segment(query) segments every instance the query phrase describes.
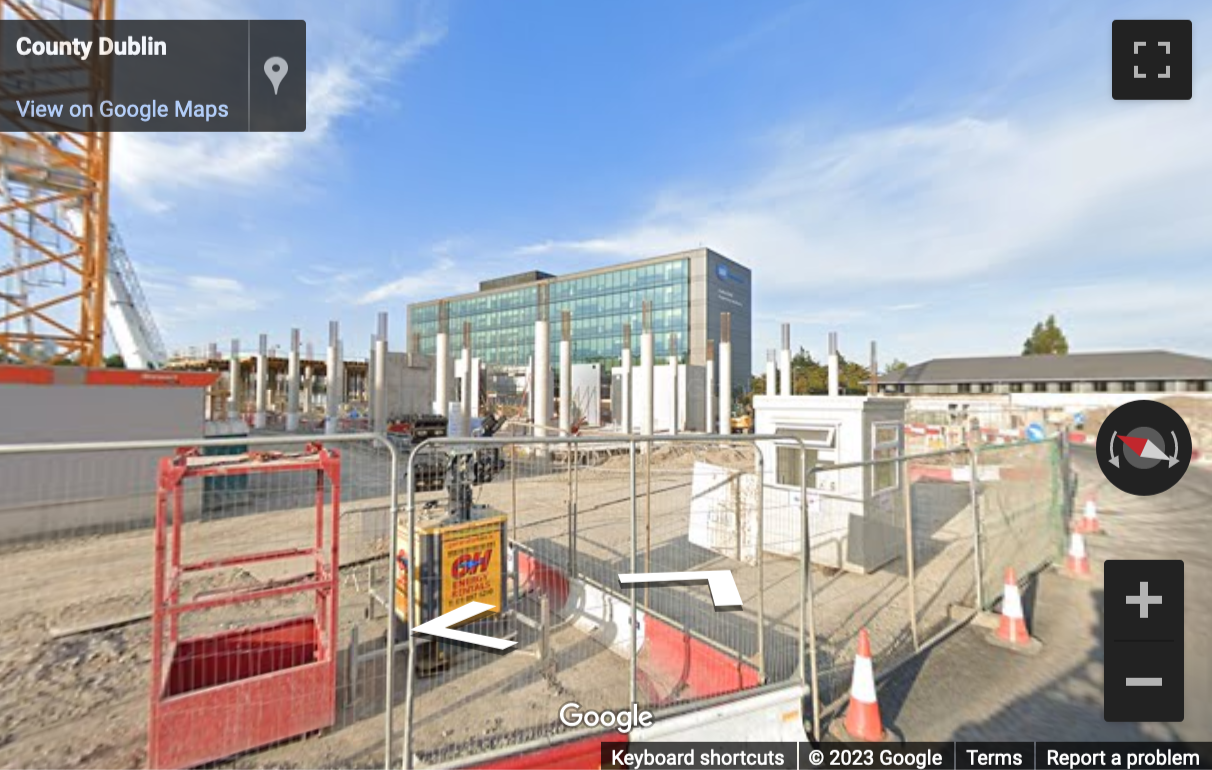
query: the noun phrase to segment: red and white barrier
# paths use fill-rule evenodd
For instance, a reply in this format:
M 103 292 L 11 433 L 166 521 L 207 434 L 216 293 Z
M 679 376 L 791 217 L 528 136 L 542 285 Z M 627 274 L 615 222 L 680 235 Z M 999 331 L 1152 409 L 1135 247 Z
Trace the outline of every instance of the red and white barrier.
M 748 689 L 760 684 L 758 670 L 669 622 L 637 609 L 637 653 L 639 657 L 638 675 L 649 702 L 660 705 L 676 692 L 681 700 L 710 697 Z M 630 603 L 586 581 L 568 578 L 563 572 L 524 552 L 517 552 L 517 565 L 520 590 L 524 593 L 546 593 L 553 608 L 558 608 L 563 617 L 573 619 L 574 626 L 625 660 L 631 658 Z

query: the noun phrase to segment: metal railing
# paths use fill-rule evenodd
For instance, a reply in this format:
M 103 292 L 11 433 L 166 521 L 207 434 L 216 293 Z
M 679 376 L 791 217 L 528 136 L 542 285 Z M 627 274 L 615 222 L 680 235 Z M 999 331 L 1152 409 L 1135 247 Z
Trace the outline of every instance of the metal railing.
M 635 703 L 662 718 L 791 682 L 808 687 L 805 730 L 816 736 L 845 700 L 859 630 L 870 630 L 875 670 L 884 678 L 997 601 L 1006 567 L 1024 578 L 1060 554 L 1074 487 L 1064 438 L 899 455 L 858 463 L 809 467 L 810 453 L 798 439 L 781 436 L 584 436 L 449 438 L 425 441 L 403 456 L 383 435 L 353 434 L 0 446 L 0 575 L 12 589 L 0 612 L 13 631 L 0 645 L 50 667 L 78 651 L 80 679 L 45 677 L 17 693 L 31 704 L 80 700 L 72 713 L 0 702 L 0 710 L 16 714 L 0 758 L 27 766 L 67 764 L 71 757 L 29 753 L 56 732 L 118 723 L 137 738 L 149 672 L 136 650 L 146 643 L 154 488 L 149 486 L 158 458 L 187 446 L 208 452 L 293 452 L 313 441 L 342 448 L 341 513 L 341 693 L 335 727 L 317 739 L 268 747 L 266 761 L 334 766 L 462 765 L 588 734 L 559 724 L 552 703 L 575 701 L 587 708 L 618 710 Z M 437 642 L 407 632 L 441 610 L 443 549 L 449 489 L 429 482 L 451 453 L 471 452 L 473 520 L 499 519 L 506 555 L 498 613 L 468 627 L 517 641 L 509 655 Z M 203 550 L 255 540 L 259 549 L 291 546 L 309 491 L 276 477 L 258 487 L 216 483 L 187 492 L 185 525 Z M 744 599 L 741 610 L 715 612 L 702 585 L 620 586 L 618 573 L 716 570 L 731 570 Z M 291 579 L 291 574 L 232 572 L 196 590 L 229 589 Z M 409 589 L 406 618 L 396 618 L 396 588 L 402 576 Z M 78 695 L 93 676 L 108 683 L 104 698 Z M 429 558 L 432 571 L 400 574 L 402 549 L 413 571 Z M 281 602 L 264 604 L 265 618 L 294 611 Z M 220 614 L 209 621 L 218 629 L 236 621 Z M 112 645 L 130 654 L 93 654 Z M 428 597 L 423 618 L 415 596 Z M 779 467 L 784 456 L 799 468 Z

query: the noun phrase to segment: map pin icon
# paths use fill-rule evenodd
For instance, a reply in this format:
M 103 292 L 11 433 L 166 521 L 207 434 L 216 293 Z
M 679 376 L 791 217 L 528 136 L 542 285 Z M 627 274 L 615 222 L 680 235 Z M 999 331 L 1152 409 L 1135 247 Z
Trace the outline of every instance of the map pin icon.
M 279 86 L 287 73 L 288 69 L 287 62 L 280 57 L 272 57 L 267 59 L 264 65 L 264 71 L 271 82 L 274 89 L 275 95 L 277 95 Z

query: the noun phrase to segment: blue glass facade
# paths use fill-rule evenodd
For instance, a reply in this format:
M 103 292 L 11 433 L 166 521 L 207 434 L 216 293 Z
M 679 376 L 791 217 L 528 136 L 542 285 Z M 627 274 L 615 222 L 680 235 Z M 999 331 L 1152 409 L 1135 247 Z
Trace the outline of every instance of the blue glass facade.
M 632 324 L 632 355 L 638 357 L 643 303 L 651 302 L 655 354 L 661 362 L 669 355 L 670 335 L 676 335 L 680 361 L 688 361 L 690 318 L 690 267 L 688 258 L 678 257 L 635 264 L 447 299 L 451 352 L 456 355 L 462 348 L 463 322 L 471 322 L 473 354 L 489 366 L 526 367 L 533 354 L 534 328 L 539 306 L 540 286 L 546 287 L 551 325 L 551 361 L 557 361 L 562 312 L 571 311 L 573 359 L 576 363 L 603 363 L 606 369 L 618 362 L 624 322 Z M 420 354 L 434 355 L 438 320 L 439 301 L 409 305 L 408 320 L 410 335 L 420 334 Z

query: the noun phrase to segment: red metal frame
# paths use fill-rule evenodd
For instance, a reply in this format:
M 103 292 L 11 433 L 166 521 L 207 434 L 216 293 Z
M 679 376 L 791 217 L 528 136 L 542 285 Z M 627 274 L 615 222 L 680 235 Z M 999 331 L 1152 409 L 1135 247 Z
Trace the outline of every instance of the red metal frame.
M 333 725 L 336 720 L 336 642 L 339 578 L 340 457 L 338 452 L 313 443 L 299 456 L 271 452 L 203 459 L 195 448 L 160 460 L 156 511 L 148 765 L 153 768 L 189 768 Z M 211 476 L 299 472 L 315 473 L 315 547 L 238 554 L 182 564 L 181 547 L 185 479 Z M 315 613 L 201 636 L 179 638 L 179 619 L 186 613 L 304 592 L 315 593 Z M 314 572 L 306 579 L 295 582 L 181 598 L 181 581 L 186 573 L 314 555 Z

